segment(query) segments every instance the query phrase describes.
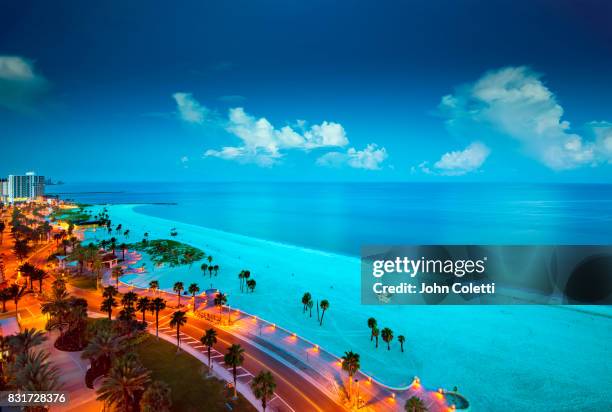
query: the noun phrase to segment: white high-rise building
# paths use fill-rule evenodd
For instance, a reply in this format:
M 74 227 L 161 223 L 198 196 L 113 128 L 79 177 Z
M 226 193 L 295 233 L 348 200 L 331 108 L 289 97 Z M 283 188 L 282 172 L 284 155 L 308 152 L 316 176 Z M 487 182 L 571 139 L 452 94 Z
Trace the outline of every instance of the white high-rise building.
M 3 178 L 0 178 L 0 202 L 3 203 L 8 203 L 8 180 Z
M 8 177 L 6 195 L 7 202 L 12 203 L 34 200 L 43 196 L 44 196 L 45 184 L 44 176 L 38 176 L 33 172 L 29 172 L 24 175 L 9 175 Z

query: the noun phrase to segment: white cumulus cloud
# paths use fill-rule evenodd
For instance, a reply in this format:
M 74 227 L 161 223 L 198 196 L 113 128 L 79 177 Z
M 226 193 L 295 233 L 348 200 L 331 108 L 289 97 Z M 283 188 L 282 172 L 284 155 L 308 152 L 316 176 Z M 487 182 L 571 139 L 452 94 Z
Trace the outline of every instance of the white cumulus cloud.
M 520 142 L 526 152 L 550 168 L 556 170 L 572 169 L 580 166 L 600 163 L 606 159 L 601 157 L 605 152 L 599 140 L 592 139 L 588 140 L 570 129 L 570 123 L 563 119 L 564 112 L 555 95 L 542 81 L 540 75 L 525 67 L 508 67 L 487 73 L 474 83 L 458 88 L 454 94 L 444 96 L 439 106 L 441 113 L 447 117 L 447 124 L 450 130 L 460 134 L 464 132 L 486 134 L 492 132 L 515 139 Z
M 429 161 L 421 162 L 418 166 L 410 168 L 413 174 L 419 171 L 428 174 L 450 176 L 461 176 L 471 172 L 478 171 L 485 162 L 491 151 L 487 146 L 480 142 L 473 142 L 464 149 L 445 153 L 431 166 Z
M 372 170 L 379 170 L 382 164 L 388 157 L 387 150 L 383 147 L 379 148 L 376 144 L 372 143 L 367 145 L 365 149 L 361 150 L 350 148 L 345 152 L 329 152 L 319 157 L 315 163 L 320 166 L 335 167 L 348 166 L 354 168 Z
M 270 167 L 279 163 L 289 150 L 309 151 L 324 148 L 339 148 L 347 146 L 349 142 L 345 129 L 340 123 L 325 120 L 319 124 L 309 125 L 303 118 L 279 127 L 273 125 L 266 117 L 257 117 L 247 113 L 243 107 L 230 108 L 226 119 L 211 115 L 211 111 L 202 105 L 189 93 L 175 93 L 173 96 L 177 104 L 181 118 L 189 123 L 202 123 L 208 120 L 214 120 L 214 124 L 221 127 L 231 135 L 238 139 L 238 144 L 209 149 L 204 152 L 204 157 L 212 157 L 244 163 L 251 163 L 264 167 Z M 363 150 L 351 148 L 346 151 L 328 153 L 317 160 L 317 164 L 325 166 L 336 166 L 347 165 L 354 168 L 377 170 L 387 157 L 386 148 L 380 148 L 375 144 L 370 144 Z
M 0 105 L 9 109 L 20 110 L 28 110 L 37 99 L 47 91 L 48 87 L 48 82 L 43 76 L 35 72 L 32 62 L 21 57 L 17 56 L 6 56 L 0 55 Z
M 453 151 L 445 153 L 441 157 L 433 166 L 440 174 L 449 175 L 462 175 L 479 169 L 484 163 L 490 153 L 489 148 L 480 142 L 471 143 L 466 149 L 459 151 Z
M 241 107 L 229 109 L 228 119 L 225 125 L 226 131 L 240 139 L 241 145 L 224 147 L 220 150 L 207 150 L 204 156 L 211 156 L 229 160 L 235 160 L 247 163 L 252 163 L 268 167 L 278 163 L 286 150 L 295 149 L 309 150 L 326 147 L 341 147 L 349 144 L 344 128 L 338 123 L 325 121 L 320 124 L 306 128 L 302 122 L 297 123 L 304 127 L 295 128 L 288 125 L 278 128 L 264 117 L 257 118 L 249 114 Z
M 177 105 L 179 117 L 184 121 L 188 123 L 202 124 L 205 121 L 208 109 L 200 104 L 196 99 L 194 99 L 191 93 L 178 92 L 173 94 L 173 97 Z
M 226 160 L 234 160 L 243 163 L 252 163 L 262 167 L 271 167 L 278 163 L 282 155 L 279 153 L 271 153 L 257 148 L 237 147 L 224 147 L 219 150 L 208 149 L 203 156 L 210 157 L 215 157 Z

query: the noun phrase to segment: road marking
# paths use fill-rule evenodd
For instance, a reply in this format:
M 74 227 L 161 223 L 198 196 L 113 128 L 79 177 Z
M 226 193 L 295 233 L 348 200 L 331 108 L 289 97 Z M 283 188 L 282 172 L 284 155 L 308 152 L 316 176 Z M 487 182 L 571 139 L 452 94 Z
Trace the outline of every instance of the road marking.
M 279 374 L 277 374 L 277 377 L 284 382 L 289 386 L 296 392 L 300 394 L 307 402 L 313 406 L 316 411 L 324 412 L 316 403 L 305 394 L 296 386 L 290 381 Z M 262 367 L 262 368 L 269 369 L 266 364 L 247 352 L 245 356 L 251 359 Z M 232 344 L 230 342 L 222 338 L 218 337 L 218 341 L 226 345 L 230 346 Z M 283 398 L 279 397 L 279 398 L 292 412 L 296 412 Z M 204 329 L 191 324 L 191 327 L 204 333 Z M 327 396 L 326 394 L 314 385 L 312 386 L 321 392 L 323 396 Z M 209 324 L 211 323 L 201 319 L 201 320 Z M 224 361 L 218 364 L 223 365 Z M 231 331 L 227 333 L 231 335 Z M 237 339 L 241 339 L 236 337 L 235 337 Z

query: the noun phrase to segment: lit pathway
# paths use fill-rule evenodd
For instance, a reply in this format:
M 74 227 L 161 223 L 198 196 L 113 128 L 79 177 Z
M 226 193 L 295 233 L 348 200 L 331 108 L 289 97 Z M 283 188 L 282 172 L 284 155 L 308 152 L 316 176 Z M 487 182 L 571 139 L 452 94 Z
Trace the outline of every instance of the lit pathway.
M 183 306 L 182 310 L 188 310 L 189 320 L 180 337 L 192 349 L 205 353 L 205 348 L 196 346 L 202 345 L 198 339 L 204 333 L 204 328 L 193 327 L 194 323 L 209 325 L 236 337 L 272 357 L 286 368 L 293 370 L 307 382 L 317 388 L 331 399 L 344 403 L 344 407 L 351 409 L 357 408 L 356 397 L 361 398 L 359 410 L 392 411 L 403 410 L 404 402 L 413 395 L 423 400 L 430 412 L 446 412 L 454 410 L 445 401 L 443 395 L 436 391 L 426 390 L 417 378 L 409 388 L 398 390 L 386 387 L 360 372 L 354 378 L 359 380 L 353 386 L 353 406 L 348 401 L 346 384 L 347 374 L 342 369 L 338 358 L 317 345 L 263 320 L 234 309 L 231 310 L 232 325 L 222 325 L 217 322 L 210 322 L 204 314 L 218 317 L 218 308 L 212 307 L 197 310 L 195 316 L 187 306 Z M 166 299 L 169 308 L 176 309 L 177 299 L 176 294 L 162 291 L 154 292 L 134 287 L 120 282 L 119 290 L 123 293 L 131 290 L 141 295 L 155 296 L 162 295 Z M 169 329 L 168 319 L 160 320 L 160 331 L 171 336 L 175 342 L 175 331 Z M 242 367 L 239 382 L 249 382 L 253 374 Z M 105 284 L 116 284 L 106 274 L 103 280 Z M 227 316 L 228 308 L 223 308 L 223 317 Z M 191 302 L 190 298 L 183 297 L 182 302 Z M 217 359 L 222 362 L 221 354 L 217 353 Z M 198 298 L 199 303 L 204 298 Z M 282 398 L 279 403 L 285 403 Z
M 197 358 L 203 363 L 208 365 L 208 361 L 207 348 L 198 340 L 184 332 L 180 332 L 181 349 L 191 354 Z M 260 410 L 260 401 L 253 397 L 250 388 L 250 383 L 254 376 L 252 373 L 243 366 L 237 367 L 237 390 Z M 220 352 L 212 347 L 211 352 L 212 372 L 220 378 L 229 382 L 233 382 L 232 367 L 227 367 L 224 363 L 224 354 Z M 164 316 L 163 322 L 160 318 L 159 332 L 162 338 L 176 345 L 176 331 L 169 327 L 169 316 Z M 275 394 L 268 404 L 269 410 L 274 411 L 295 411 L 284 399 Z M 155 323 L 148 321 L 151 333 L 155 333 Z

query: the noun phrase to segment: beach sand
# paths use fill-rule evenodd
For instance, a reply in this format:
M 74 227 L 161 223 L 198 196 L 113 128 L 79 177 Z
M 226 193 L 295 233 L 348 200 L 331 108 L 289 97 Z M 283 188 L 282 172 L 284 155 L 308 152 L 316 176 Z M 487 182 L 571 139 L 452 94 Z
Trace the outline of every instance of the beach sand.
M 203 289 L 213 286 L 228 294 L 230 305 L 266 319 L 319 344 L 336 355 L 352 350 L 360 353 L 362 370 L 391 386 L 408 385 L 416 374 L 427 387 L 459 388 L 472 402 L 473 410 L 513 410 L 536 411 L 550 410 L 553 403 L 555 411 L 612 410 L 609 392 L 612 382 L 611 358 L 612 320 L 609 315 L 597 315 L 548 306 L 361 306 L 360 301 L 360 263 L 357 258 L 301 248 L 144 215 L 131 205 L 108 206 L 113 227 L 120 223 L 130 230 L 130 239 L 116 234 L 119 243 L 141 241 L 144 232 L 149 232 L 151 238 L 169 238 L 170 228 L 177 228 L 177 240 L 200 248 L 220 266 L 219 276 L 210 278 L 202 275 L 199 262 L 189 266 L 155 268 L 148 273 L 123 276 L 122 280 L 146 287 L 151 279 L 159 280 L 161 288 L 170 290 L 176 280 L 183 281 L 186 286 L 195 281 Z M 405 352 L 401 353 L 395 339 L 389 352 L 381 340 L 378 350 L 370 341 L 367 319 L 375 316 L 380 328 L 391 327 L 396 337 L 402 333 L 406 338 Z M 313 319 L 302 313 L 301 297 L 308 290 L 315 300 L 328 299 L 330 303 L 322 328 L 318 325 L 313 307 Z M 249 269 L 258 284 L 254 293 L 240 293 L 238 274 L 241 269 Z M 102 238 L 103 230 L 87 234 L 87 239 Z M 145 257 L 144 261 L 149 269 L 153 266 Z

